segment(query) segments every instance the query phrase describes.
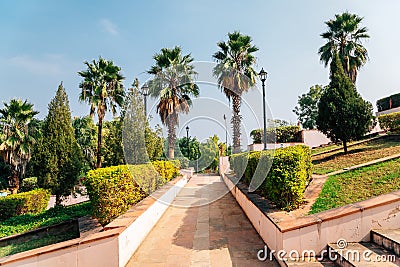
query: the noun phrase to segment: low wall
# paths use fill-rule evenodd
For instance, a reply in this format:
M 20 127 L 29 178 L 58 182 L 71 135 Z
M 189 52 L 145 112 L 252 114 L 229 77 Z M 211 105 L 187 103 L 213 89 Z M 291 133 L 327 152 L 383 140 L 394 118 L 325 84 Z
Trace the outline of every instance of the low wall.
M 317 130 L 302 130 L 301 133 L 303 143 L 311 148 L 317 147 L 328 144 L 332 142 L 331 139 L 321 132 Z
M 175 179 L 140 202 L 131 209 L 104 227 L 104 231 L 92 234 L 86 237 L 74 239 L 8 256 L 0 259 L 0 266 L 15 267 L 19 266 L 30 267 L 44 266 L 71 267 L 88 267 L 92 266 L 101 267 L 124 267 L 146 236 L 151 230 L 182 188 L 187 184 L 187 175 Z
M 370 241 L 370 231 L 373 229 L 398 229 L 400 226 L 400 191 L 398 191 L 363 201 L 347 205 L 342 207 L 295 219 L 276 221 L 268 215 L 268 212 L 262 204 L 263 200 L 255 194 L 248 194 L 246 186 L 236 186 L 225 173 L 221 172 L 221 176 L 227 186 L 263 240 L 271 250 L 279 251 L 282 250 L 288 253 L 292 250 L 295 250 L 301 254 L 307 250 L 312 250 L 318 255 L 326 248 L 328 243 L 336 243 L 337 240 L 344 239 L 348 242 Z M 225 170 L 230 167 L 224 166 Z M 281 262 L 281 266 L 286 266 Z

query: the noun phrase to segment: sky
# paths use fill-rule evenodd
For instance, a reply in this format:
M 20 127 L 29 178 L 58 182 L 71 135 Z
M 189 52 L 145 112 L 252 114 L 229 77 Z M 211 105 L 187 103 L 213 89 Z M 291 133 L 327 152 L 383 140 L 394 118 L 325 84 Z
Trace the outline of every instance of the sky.
M 137 76 L 142 83 L 151 77 L 145 73 L 154 62 L 153 57 L 163 47 L 181 46 L 184 53 L 190 53 L 195 60 L 212 66 L 212 56 L 217 50 L 216 42 L 227 40 L 227 33 L 236 30 L 251 37 L 259 50 L 256 54 L 257 64 L 253 67 L 258 71 L 263 67 L 268 73 L 266 92 L 270 118 L 283 119 L 294 123 L 298 120 L 292 111 L 300 94 L 306 93 L 311 86 L 317 84 L 325 85 L 329 83 L 329 70 L 320 63 L 317 51 L 325 42 L 319 35 L 327 29 L 324 22 L 345 11 L 355 13 L 364 18 L 363 25 L 367 27 L 371 38 L 362 44 L 368 49 L 370 59 L 358 74 L 357 88 L 361 95 L 375 106 L 378 99 L 399 92 L 400 53 L 397 53 L 400 42 L 400 15 L 400 0 L 351 0 L 263 1 L 211 0 L 195 1 L 173 0 L 126 1 L 30 0 L 1 0 L 0 7 L 2 14 L 0 21 L 0 102 L 7 102 L 13 98 L 28 99 L 40 113 L 38 118 L 44 118 L 47 113 L 47 107 L 61 81 L 68 92 L 73 117 L 88 115 L 89 106 L 78 101 L 80 77 L 77 72 L 85 69 L 83 62 L 103 57 L 110 60 L 122 68 L 125 87 L 129 87 Z M 178 136 L 186 135 L 184 128 L 190 124 L 190 135 L 202 140 L 216 132 L 223 140 L 225 135 L 223 114 L 226 114 L 229 125 L 230 114 L 228 101 L 215 85 L 199 83 L 201 94 L 189 115 L 182 116 Z M 262 112 L 261 85 L 244 96 L 243 113 L 244 143 L 251 143 L 247 140 L 250 130 L 261 126 Z M 150 99 L 148 103 L 152 126 L 159 123 L 154 107 L 154 100 Z

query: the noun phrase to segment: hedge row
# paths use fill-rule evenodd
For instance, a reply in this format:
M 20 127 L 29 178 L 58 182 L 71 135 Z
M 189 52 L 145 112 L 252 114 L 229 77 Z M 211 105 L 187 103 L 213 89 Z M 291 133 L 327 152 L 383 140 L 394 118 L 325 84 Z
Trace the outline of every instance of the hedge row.
M 380 127 L 386 131 L 397 132 L 399 132 L 400 130 L 400 112 L 394 112 L 396 113 L 392 113 L 378 116 L 378 119 Z
M 243 182 L 249 185 L 253 177 L 265 179 L 258 189 L 259 193 L 275 203 L 280 208 L 287 210 L 292 210 L 298 208 L 300 204 L 304 201 L 304 192 L 312 174 L 311 151 L 309 147 L 300 145 L 302 146 L 294 146 L 280 149 L 276 149 L 274 153 L 270 151 L 259 151 L 247 153 L 235 154 L 230 157 L 231 166 L 237 175 L 240 176 Z M 257 175 L 254 175 L 258 165 Z M 265 175 L 260 177 L 258 175 Z
M 267 131 L 267 143 L 273 143 L 277 142 L 278 143 L 301 142 L 300 127 L 298 126 L 280 126 L 282 127 L 272 128 L 268 128 Z M 253 143 L 262 143 L 263 139 L 263 129 L 254 129 L 250 134 L 253 140 Z
M 179 161 L 154 161 L 156 162 L 139 165 L 123 165 L 97 169 L 89 171 L 84 181 L 93 209 L 92 213 L 99 221 L 103 225 L 105 225 L 115 218 L 127 211 L 132 205 L 138 202 L 152 192 L 179 174 Z
M 400 93 L 392 95 L 388 97 L 387 97 L 377 100 L 377 106 L 378 112 L 391 109 L 392 108 L 400 107 Z
M 43 211 L 47 208 L 50 197 L 50 193 L 44 189 L 37 189 L 32 191 L 15 194 L 0 198 L 0 220 L 5 220 L 12 217 L 19 215 L 30 213 L 38 213 Z

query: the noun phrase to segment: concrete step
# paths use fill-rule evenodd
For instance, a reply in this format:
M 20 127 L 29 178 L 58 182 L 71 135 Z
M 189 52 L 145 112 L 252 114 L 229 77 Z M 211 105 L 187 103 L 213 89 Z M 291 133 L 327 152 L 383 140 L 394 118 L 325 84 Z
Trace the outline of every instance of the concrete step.
M 329 256 L 330 255 L 329 259 L 333 261 L 340 266 L 345 267 L 383 267 L 400 266 L 400 262 L 399 258 L 395 256 L 393 252 L 387 250 L 373 243 L 347 243 L 347 246 L 344 248 L 339 248 L 335 242 L 334 244 L 328 244 L 328 250 L 330 250 Z
M 397 230 L 372 230 L 371 233 L 371 241 L 380 246 L 392 252 L 399 257 L 400 257 L 400 229 L 395 229 Z

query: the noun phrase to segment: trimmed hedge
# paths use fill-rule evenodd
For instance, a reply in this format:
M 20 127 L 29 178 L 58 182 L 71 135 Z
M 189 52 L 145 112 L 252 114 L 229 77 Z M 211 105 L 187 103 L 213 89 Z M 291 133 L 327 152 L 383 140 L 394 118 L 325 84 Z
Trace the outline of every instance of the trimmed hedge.
M 377 100 L 377 106 L 378 112 L 391 109 L 392 108 L 400 107 L 400 93 L 396 94 L 394 94 L 388 97 L 387 97 Z M 390 106 L 390 102 L 391 100 L 392 104 Z
M 394 112 L 396 113 L 392 113 L 378 116 L 378 119 L 380 127 L 386 131 L 399 132 L 400 130 L 400 112 Z
M 249 185 L 258 165 L 260 164 L 261 170 L 265 169 L 265 173 L 268 166 L 272 166 L 267 174 L 264 181 L 258 189 L 259 193 L 275 203 L 280 208 L 284 210 L 292 210 L 298 208 L 300 204 L 304 201 L 304 192 L 312 174 L 311 149 L 306 146 L 300 145 L 280 149 L 276 149 L 274 155 L 272 151 L 259 151 L 247 153 L 235 154 L 230 157 L 231 165 L 236 174 L 240 175 L 243 182 Z
M 30 213 L 36 214 L 46 210 L 50 198 L 50 194 L 47 190 L 43 189 L 37 189 L 31 191 L 5 196 L 7 197 L 0 197 L 0 220 L 5 220 L 12 217 L 19 215 Z
M 274 142 L 280 143 L 301 142 L 300 127 L 298 126 L 283 126 L 279 127 L 273 128 L 268 128 L 267 131 L 267 142 L 270 143 L 276 143 Z M 258 143 L 262 143 L 263 135 L 263 129 L 256 129 L 252 131 L 251 131 L 250 135 L 253 139 L 253 143 L 257 144 Z
M 124 165 L 108 167 L 89 171 L 84 182 L 93 208 L 92 215 L 97 218 L 102 225 L 105 225 L 115 218 L 127 211 L 130 207 L 138 202 L 152 192 L 179 174 L 179 161 L 154 161 L 156 162 L 139 165 Z

